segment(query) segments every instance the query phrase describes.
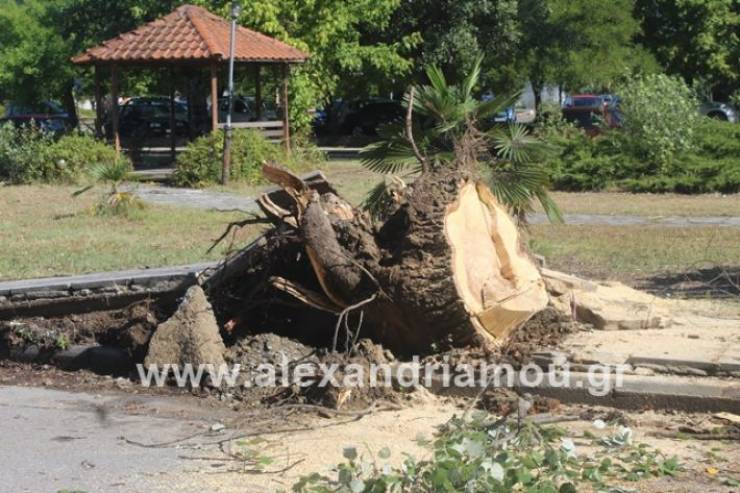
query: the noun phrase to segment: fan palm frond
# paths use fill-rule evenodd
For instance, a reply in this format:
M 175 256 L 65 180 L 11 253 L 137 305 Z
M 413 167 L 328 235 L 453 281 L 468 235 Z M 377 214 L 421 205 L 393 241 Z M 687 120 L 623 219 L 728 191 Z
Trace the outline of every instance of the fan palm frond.
M 517 124 L 511 124 L 504 128 L 494 128 L 489 133 L 497 154 L 501 159 L 520 163 L 532 160 L 533 154 L 544 149 L 544 144 L 538 139 L 529 134 L 527 130 L 523 125 Z
M 413 87 L 403 100 L 404 106 L 416 116 L 412 121 L 410 136 L 407 127 L 398 123 L 386 126 L 379 131 L 380 141 L 368 146 L 361 152 L 362 164 L 370 170 L 388 175 L 410 170 L 419 171 L 421 159 L 431 171 L 457 163 L 456 149 L 477 121 L 487 119 L 513 105 L 520 93 L 498 96 L 486 101 L 480 101 L 473 96 L 481 75 L 481 61 L 478 60 L 469 74 L 460 84 L 450 84 L 440 68 L 433 66 L 426 68 L 428 84 Z M 547 193 L 549 178 L 544 168 L 536 163 L 541 153 L 548 150 L 543 143 L 529 134 L 525 127 L 515 124 L 504 127 L 495 127 L 487 132 L 481 133 L 474 129 L 474 134 L 483 136 L 481 154 L 487 154 L 491 160 L 483 163 L 489 177 L 490 188 L 499 201 L 522 220 L 527 212 L 532 210 L 532 202 L 538 199 L 551 222 L 562 222 L 562 216 L 555 203 Z M 373 188 L 364 203 L 365 207 L 374 213 L 387 207 L 390 196 L 386 183 L 382 182 Z M 477 149 L 471 159 L 478 160 L 475 156 Z

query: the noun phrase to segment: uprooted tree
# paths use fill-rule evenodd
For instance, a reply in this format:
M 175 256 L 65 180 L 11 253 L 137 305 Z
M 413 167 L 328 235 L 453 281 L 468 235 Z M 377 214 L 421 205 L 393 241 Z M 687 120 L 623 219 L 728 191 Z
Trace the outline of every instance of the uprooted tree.
M 558 212 L 545 193 L 545 173 L 531 161 L 532 141 L 520 127 L 482 131 L 476 125 L 511 103 L 511 98 L 497 98 L 481 103 L 472 98 L 478 69 L 459 86 L 448 85 L 440 71 L 434 68 L 427 71 L 431 85 L 412 88 L 406 96 L 407 119 L 381 131 L 385 139 L 365 151 L 364 160 L 372 169 L 392 173 L 404 172 L 414 177 L 408 187 L 399 176 L 372 191 L 367 202 L 373 213 L 351 206 L 325 182 L 309 183 L 273 164 L 263 166 L 264 177 L 281 187 L 282 194 L 265 194 L 257 201 L 272 227 L 262 238 L 231 259 L 206 285 L 227 334 L 270 330 L 328 346 L 349 348 L 360 335 L 371 338 L 402 354 L 427 352 L 435 348 L 505 339 L 510 332 L 547 305 L 548 298 L 540 274 L 521 241 L 514 215 L 520 218 L 535 197 L 555 216 Z

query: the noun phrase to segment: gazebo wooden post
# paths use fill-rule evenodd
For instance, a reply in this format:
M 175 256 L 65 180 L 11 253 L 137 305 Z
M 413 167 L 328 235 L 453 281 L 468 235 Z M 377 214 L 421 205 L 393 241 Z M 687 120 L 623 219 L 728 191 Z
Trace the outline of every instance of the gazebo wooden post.
M 119 80 L 118 67 L 113 63 L 110 68 L 111 72 L 111 94 L 112 104 L 111 108 L 113 140 L 117 156 L 120 156 L 121 150 L 121 146 L 119 130 L 119 111 L 118 102 Z
M 191 141 L 194 139 L 193 118 L 193 113 L 192 80 L 191 81 L 192 74 L 190 71 L 186 71 L 186 92 L 187 114 L 188 140 Z
M 289 64 L 283 64 L 282 67 L 282 96 L 281 94 L 283 113 L 282 111 L 283 129 L 283 140 L 286 152 L 290 155 L 291 149 L 289 119 L 288 83 L 289 77 Z
M 255 95 L 256 117 L 256 121 L 261 121 L 262 117 L 262 98 L 261 75 L 261 64 L 258 63 L 254 64 L 255 78 Z
M 97 63 L 94 66 L 95 99 L 95 109 L 96 113 L 95 124 L 95 132 L 97 138 L 103 138 L 103 120 L 102 95 L 101 68 Z
M 176 142 L 177 138 L 176 129 L 177 129 L 176 122 L 175 97 L 175 77 L 174 70 L 171 66 L 168 71 L 169 73 L 169 116 L 170 138 L 170 154 L 172 163 L 176 162 Z
M 212 63 L 210 67 L 211 79 L 211 122 L 212 132 L 216 132 L 218 128 L 219 103 L 218 98 L 218 66 L 216 63 Z

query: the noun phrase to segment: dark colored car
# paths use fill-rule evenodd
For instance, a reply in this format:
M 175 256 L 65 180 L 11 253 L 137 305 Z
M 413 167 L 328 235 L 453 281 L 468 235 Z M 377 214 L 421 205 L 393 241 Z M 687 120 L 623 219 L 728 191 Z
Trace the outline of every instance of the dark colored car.
M 516 123 L 517 119 L 516 109 L 512 106 L 511 106 L 506 108 L 492 116 L 489 123 L 493 124 L 496 123 Z M 493 93 L 488 92 L 481 96 L 481 101 L 485 102 L 493 100 L 495 96 Z
M 170 133 L 170 99 L 165 97 L 136 97 L 130 99 L 119 108 L 119 134 L 124 137 L 139 137 L 162 136 Z M 188 131 L 187 104 L 175 101 L 175 129 L 176 135 L 186 135 Z M 110 120 L 106 125 L 106 131 L 110 135 L 112 131 Z
M 402 120 L 405 113 L 400 101 L 388 100 L 371 100 L 362 102 L 355 107 L 346 116 L 342 125 L 342 133 L 356 135 L 377 135 L 377 130 L 380 125 Z
M 11 103 L 7 106 L 5 116 L 0 120 L 0 124 L 8 122 L 12 122 L 17 126 L 33 123 L 43 130 L 54 133 L 62 133 L 72 129 L 74 124 L 72 119 L 68 113 L 57 103 L 52 101 L 45 101 L 35 104 L 21 104 Z
M 562 106 L 562 114 L 564 119 L 577 125 L 589 131 L 598 131 L 598 124 L 603 121 L 610 127 L 620 127 L 622 119 L 619 110 L 619 98 L 613 95 L 580 94 L 567 97 Z

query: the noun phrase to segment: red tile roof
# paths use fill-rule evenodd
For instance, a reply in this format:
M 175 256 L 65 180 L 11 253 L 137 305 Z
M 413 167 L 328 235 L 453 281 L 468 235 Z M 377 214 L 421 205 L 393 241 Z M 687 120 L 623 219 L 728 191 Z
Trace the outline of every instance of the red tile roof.
M 230 25 L 228 21 L 211 13 L 203 8 L 191 5 L 183 5 L 170 14 L 87 50 L 71 60 L 76 64 L 110 63 L 114 62 L 134 64 L 139 63 L 166 62 L 219 61 L 227 59 L 229 54 Z M 307 54 L 287 44 L 257 32 L 238 26 L 235 49 L 235 60 L 241 62 L 267 62 L 300 63 L 309 58 Z

